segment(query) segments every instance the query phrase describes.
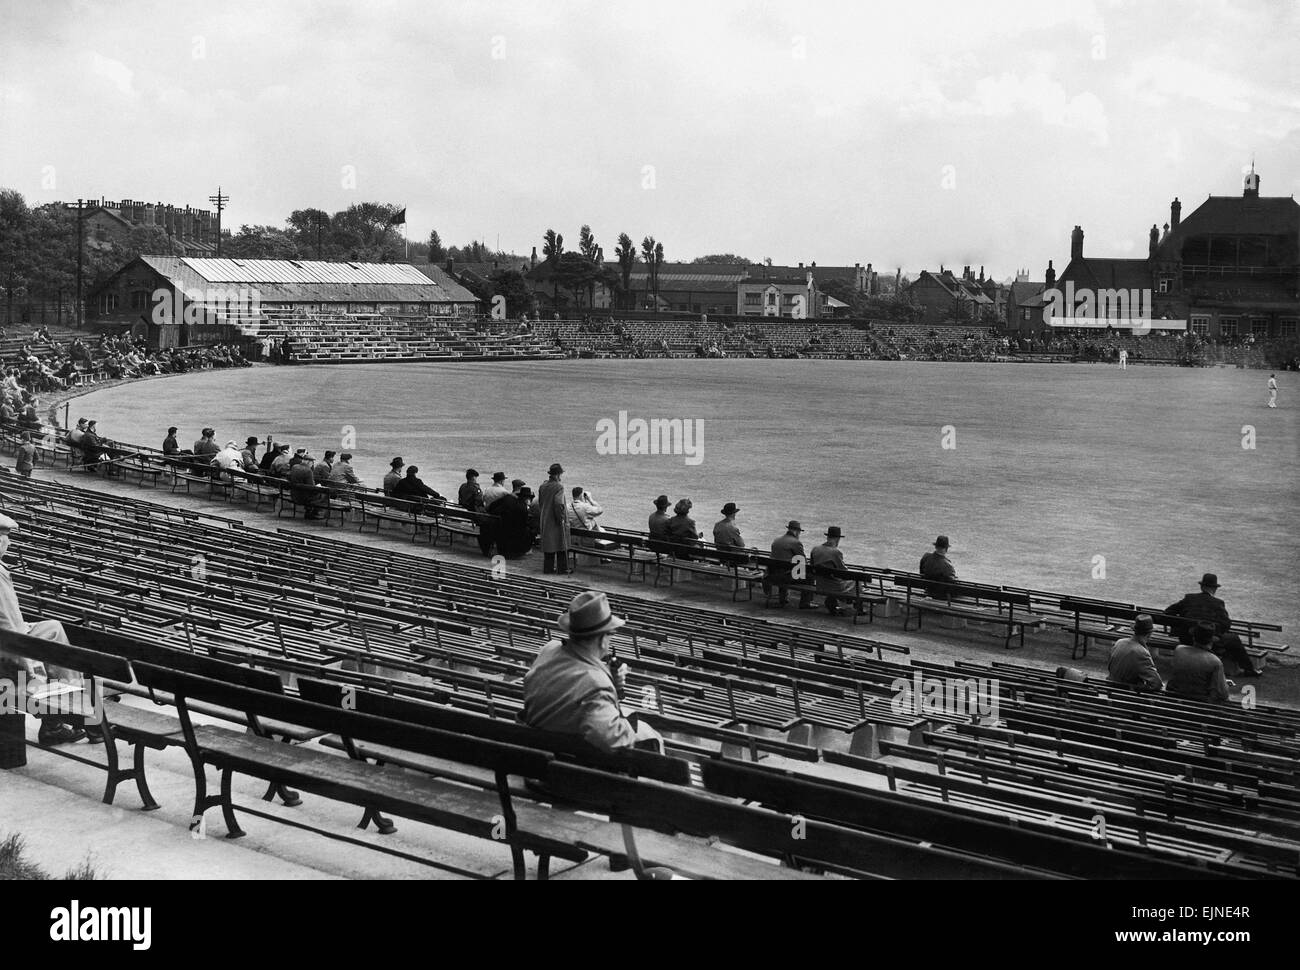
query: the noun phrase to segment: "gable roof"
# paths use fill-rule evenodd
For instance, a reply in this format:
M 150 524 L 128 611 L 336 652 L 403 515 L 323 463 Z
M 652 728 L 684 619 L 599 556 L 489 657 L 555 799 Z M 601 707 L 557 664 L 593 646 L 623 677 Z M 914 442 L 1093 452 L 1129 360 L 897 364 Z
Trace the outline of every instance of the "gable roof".
M 1057 279 L 1058 288 L 1071 281 L 1078 287 L 1086 287 L 1092 289 L 1140 289 L 1149 288 L 1153 280 L 1147 259 L 1115 258 L 1073 258 Z

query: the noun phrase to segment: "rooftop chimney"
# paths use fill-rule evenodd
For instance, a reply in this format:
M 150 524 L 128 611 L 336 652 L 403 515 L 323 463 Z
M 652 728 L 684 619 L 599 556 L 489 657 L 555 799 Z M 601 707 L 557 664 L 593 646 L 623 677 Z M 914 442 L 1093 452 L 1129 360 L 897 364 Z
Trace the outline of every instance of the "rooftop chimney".
M 1254 170 L 1254 165 L 1252 161 L 1252 167 L 1250 172 L 1245 176 L 1244 183 L 1243 197 L 1250 198 L 1259 198 L 1259 177 Z
M 1054 287 L 1056 282 L 1056 274 L 1054 269 L 1052 260 L 1049 260 L 1049 264 L 1045 273 L 1045 282 L 1046 288 L 1050 289 Z
M 454 259 L 449 257 L 446 264 L 446 270 L 449 275 L 454 275 L 455 266 Z
M 1083 259 L 1083 251 L 1084 233 L 1080 226 L 1076 225 L 1071 234 L 1071 260 Z
M 532 252 L 530 260 L 530 267 L 535 267 L 537 262 L 537 250 L 536 246 L 532 247 Z
M 1154 259 L 1159 243 L 1159 231 L 1157 226 L 1153 224 L 1150 230 L 1149 237 L 1149 256 Z

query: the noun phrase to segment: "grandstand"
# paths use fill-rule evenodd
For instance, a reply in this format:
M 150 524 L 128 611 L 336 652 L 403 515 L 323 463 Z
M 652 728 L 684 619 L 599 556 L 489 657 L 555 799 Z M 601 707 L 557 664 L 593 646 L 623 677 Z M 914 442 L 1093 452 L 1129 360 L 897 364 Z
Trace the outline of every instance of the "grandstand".
M 0 476 L 0 509 L 21 523 L 12 548 L 14 583 L 27 616 L 63 620 L 80 651 L 6 635 L 6 645 L 95 674 L 119 701 L 106 705 L 109 745 L 76 769 L 81 787 L 96 785 L 95 766 L 108 770 L 103 798 L 132 807 L 155 803 L 148 779 L 215 764 L 223 775 L 220 795 L 190 784 L 195 816 L 214 815 L 272 855 L 282 831 L 262 819 L 295 820 L 324 798 L 353 806 L 352 821 L 326 825 L 322 834 L 379 850 L 416 821 L 438 830 L 417 853 L 436 866 L 462 837 L 482 841 L 514 876 L 602 873 L 592 859 L 626 860 L 646 879 L 671 871 L 691 878 L 1296 878 L 1300 871 L 1300 713 L 1284 707 L 1225 708 L 1058 678 L 1054 667 L 988 660 L 921 660 L 922 638 L 780 621 L 631 586 L 610 591 L 613 608 L 630 621 L 617 635 L 616 651 L 632 665 L 627 698 L 667 739 L 666 754 L 620 764 L 518 724 L 523 673 L 579 585 L 512 570 L 508 577 L 448 554 L 415 554 L 418 516 L 380 521 L 385 537 L 359 545 L 340 532 L 287 528 L 251 504 L 239 522 L 208 504 L 249 497 L 222 487 L 191 499 L 141 500 L 138 493 Z M 996 713 L 899 707 L 898 683 L 917 679 L 990 684 Z M 283 803 L 272 812 L 231 800 L 231 774 L 255 779 Z M 881 594 L 897 610 L 901 586 L 877 572 L 858 594 Z M 345 837 L 357 817 L 383 835 Z M 188 818 L 189 798 L 172 783 L 173 807 Z M 654 552 L 627 546 L 628 572 Z M 666 569 L 707 569 L 707 562 L 675 562 Z M 600 576 L 624 571 L 616 560 Z

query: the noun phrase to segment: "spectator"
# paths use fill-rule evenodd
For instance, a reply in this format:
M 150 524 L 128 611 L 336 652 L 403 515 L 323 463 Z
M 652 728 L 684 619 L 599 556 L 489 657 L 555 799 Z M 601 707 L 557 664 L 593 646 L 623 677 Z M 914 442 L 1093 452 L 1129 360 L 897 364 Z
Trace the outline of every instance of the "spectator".
M 243 457 L 234 440 L 230 440 L 225 445 L 211 460 L 211 465 L 219 472 L 228 472 L 234 469 L 243 469 Z
M 272 460 L 268 466 L 267 473 L 274 477 L 285 479 L 289 477 L 290 470 L 294 462 L 294 456 L 289 456 L 289 446 L 282 443 L 275 446 Z
M 719 549 L 744 549 L 744 543 L 740 532 L 734 520 L 739 509 L 734 502 L 727 502 L 719 513 L 724 517 L 713 528 L 714 544 Z
M 491 506 L 500 498 L 513 492 L 505 483 L 506 477 L 504 472 L 497 471 L 492 475 L 492 484 L 483 490 L 482 500 L 484 509 L 490 512 Z
M 363 485 L 362 481 L 357 475 L 351 463 L 353 458 L 351 453 L 345 452 L 340 457 L 339 461 L 332 466 L 329 475 L 329 485 L 336 490 L 345 491 L 352 488 L 358 488 Z
M 496 550 L 507 559 L 517 559 L 527 554 L 532 549 L 533 537 L 528 523 L 529 507 L 528 497 L 520 494 L 527 489 L 523 480 L 513 480 L 513 491 L 508 491 L 494 500 L 487 510 L 491 515 L 498 517 L 499 522 L 493 534 Z
M 772 543 L 771 550 L 771 560 L 767 575 L 762 582 L 762 588 L 766 596 L 770 596 L 772 585 L 778 586 L 779 591 L 778 609 L 788 607 L 788 584 L 792 581 L 794 559 L 804 557 L 804 549 L 799 537 L 803 530 L 798 520 L 791 520 L 787 526 L 787 532 Z M 813 609 L 811 592 L 801 592 L 799 609 Z
M 1153 618 L 1145 613 L 1135 617 L 1132 636 L 1117 641 L 1110 652 L 1107 682 L 1135 687 L 1141 690 L 1160 692 L 1164 685 L 1157 671 L 1147 645 L 1154 628 Z
M 203 428 L 201 434 L 201 438 L 196 441 L 193 448 L 198 474 L 209 474 L 208 467 L 220 448 L 215 442 L 215 430 L 211 428 Z
M 9 571 L 0 560 L 0 628 L 63 644 L 70 643 L 61 623 L 55 620 L 44 620 L 29 624 L 24 618 Z M 79 718 L 67 718 L 54 714 L 42 716 L 38 737 L 39 743 L 45 746 L 74 743 L 91 734 L 92 742 L 102 740 L 102 734 L 95 728 L 88 732 L 76 723 Z M 25 670 L 29 678 L 44 676 L 79 684 L 82 680 L 80 673 L 53 666 L 43 667 L 29 659 L 0 651 L 0 676 L 16 683 L 18 670 Z M 12 533 L 19 529 L 18 523 L 6 515 L 0 514 L 0 558 L 8 549 Z
M 604 592 L 586 591 L 575 596 L 566 612 L 555 622 L 559 636 L 543 646 L 524 680 L 524 720 L 531 728 L 579 736 L 601 751 L 615 752 L 641 745 L 661 747 L 659 735 L 644 725 L 634 725 L 620 707 L 619 699 L 626 683 L 627 665 L 619 663 L 613 673 L 606 664 L 614 632 L 626 622 L 613 615 Z
M 571 491 L 571 501 L 568 506 L 569 520 L 569 526 L 595 531 L 602 530 L 596 518 L 603 514 L 603 509 L 582 486 L 574 486 Z
M 385 496 L 392 496 L 397 486 L 402 480 L 402 475 L 401 471 L 405 461 L 400 457 L 395 457 L 390 463 L 390 472 L 384 476 L 382 487 Z
M 257 473 L 260 469 L 259 463 L 256 457 L 256 452 L 259 442 L 257 436 L 251 436 L 246 439 L 245 447 L 241 452 L 241 464 L 244 471 L 251 473 Z
M 567 501 L 562 483 L 563 467 L 558 463 L 553 463 L 548 470 L 548 481 L 541 486 L 538 496 L 540 535 L 544 557 L 544 574 L 569 573 L 568 562 L 569 536 Z
M 947 593 L 947 584 L 957 582 L 957 575 L 955 569 L 947 557 L 950 544 L 947 536 L 939 535 L 934 544 L 934 551 L 924 554 L 920 561 L 919 572 L 922 577 L 932 581 L 929 593 L 933 596 L 945 597 Z
M 524 504 L 527 514 L 528 531 L 530 539 L 530 548 L 537 545 L 540 539 L 540 506 L 530 486 L 522 485 L 518 493 L 520 501 Z
M 78 419 L 76 426 L 69 432 L 68 439 L 69 448 L 71 453 L 71 460 L 73 468 L 78 468 L 85 464 L 85 453 L 83 445 L 87 421 L 84 417 Z
M 318 485 L 323 485 L 328 481 L 336 453 L 333 451 L 325 451 L 322 460 L 313 464 L 312 469 L 314 481 Z
M 1219 588 L 1216 574 L 1205 572 L 1200 583 L 1200 592 L 1188 594 L 1165 610 L 1166 614 L 1182 618 L 1183 622 L 1177 624 L 1175 632 L 1182 644 L 1191 644 L 1193 631 L 1197 622 L 1210 622 L 1215 632 L 1212 648 L 1215 655 L 1233 660 L 1240 670 L 1239 677 L 1256 677 L 1261 676 L 1237 634 L 1231 631 L 1231 621 L 1223 601 L 1214 595 Z
M 666 541 L 670 538 L 668 529 L 671 518 L 665 511 L 671 503 L 667 495 L 661 495 L 654 500 L 655 511 L 650 514 L 648 526 L 649 535 L 650 539 L 660 539 Z
M 833 616 L 842 615 L 843 611 L 839 609 L 839 599 L 844 598 L 851 598 L 855 592 L 855 585 L 853 581 L 822 574 L 819 570 L 845 570 L 844 556 L 838 545 L 842 538 L 841 528 L 837 526 L 830 526 L 826 534 L 826 542 L 812 549 L 810 556 L 810 565 L 813 571 L 817 590 L 824 597 L 824 604 L 829 614 Z M 859 615 L 864 615 L 865 611 L 859 602 L 856 611 Z
M 466 481 L 459 487 L 458 496 L 458 504 L 467 511 L 480 512 L 484 510 L 483 497 L 483 492 L 478 482 L 479 473 L 475 469 L 471 468 L 465 472 Z
M 180 452 L 179 444 L 177 438 L 178 427 L 172 426 L 167 429 L 167 435 L 162 444 L 162 451 L 164 456 L 170 458 L 177 456 Z
M 21 435 L 20 443 L 15 453 L 16 469 L 21 476 L 30 478 L 33 470 L 37 451 L 36 447 L 33 443 L 30 432 L 24 431 Z
M 690 499 L 682 498 L 674 506 L 674 515 L 668 525 L 668 538 L 674 544 L 684 546 L 699 546 L 702 534 L 689 514 L 694 505 Z M 687 554 L 682 554 L 682 558 L 692 558 Z
M 291 466 L 288 471 L 288 480 L 292 484 L 293 501 L 304 508 L 304 520 L 317 520 L 321 518 L 320 511 L 327 501 L 324 495 L 317 489 L 313 468 L 313 459 L 305 449 L 300 449 L 291 462 Z
M 408 500 L 418 500 L 426 498 L 441 502 L 445 501 L 444 497 L 435 490 L 425 484 L 418 477 L 418 467 L 413 465 L 406 468 L 405 475 L 393 489 L 392 497 Z
M 1212 652 L 1212 646 L 1215 634 L 1214 624 L 1208 621 L 1199 621 L 1193 631 L 1193 641 L 1191 645 L 1182 644 L 1175 649 L 1167 689 L 1169 694 L 1201 701 L 1226 702 L 1229 698 L 1229 683 L 1225 678 L 1222 660 Z

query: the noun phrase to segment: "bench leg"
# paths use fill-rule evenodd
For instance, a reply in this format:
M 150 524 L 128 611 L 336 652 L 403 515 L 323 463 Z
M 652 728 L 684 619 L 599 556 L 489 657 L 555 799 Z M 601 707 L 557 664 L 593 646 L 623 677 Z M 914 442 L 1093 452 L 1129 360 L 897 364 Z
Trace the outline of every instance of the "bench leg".
M 278 796 L 286 807 L 295 807 L 301 804 L 301 799 L 298 793 L 280 783 L 270 782 L 261 800 L 269 801 Z
M 222 771 L 220 803 L 224 821 L 227 828 L 226 838 L 232 840 L 242 837 L 246 834 L 239 826 L 235 816 L 231 795 L 233 769 L 227 768 Z
M 537 877 L 538 881 L 548 881 L 549 877 L 549 868 L 551 855 L 543 853 L 538 855 L 537 872 Z
M 379 834 L 388 835 L 395 833 L 397 829 L 393 822 L 376 810 L 366 808 L 362 818 L 357 827 L 364 830 L 373 822 Z
M 133 775 L 142 803 L 142 811 L 153 811 L 160 807 L 153 797 L 147 784 L 145 770 L 144 754 L 146 749 L 144 745 L 137 743 L 135 746 Z

